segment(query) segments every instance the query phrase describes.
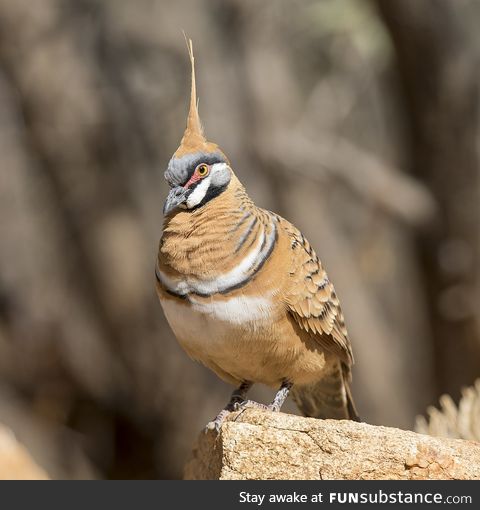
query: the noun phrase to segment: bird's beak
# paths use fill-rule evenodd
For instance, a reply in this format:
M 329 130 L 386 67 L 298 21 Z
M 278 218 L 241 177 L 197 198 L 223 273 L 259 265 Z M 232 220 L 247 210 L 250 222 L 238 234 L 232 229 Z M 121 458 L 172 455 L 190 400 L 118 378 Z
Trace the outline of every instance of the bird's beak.
M 168 214 L 185 202 L 187 198 L 186 194 L 187 190 L 182 186 L 176 186 L 171 189 L 165 201 L 163 209 L 163 214 L 166 215 Z

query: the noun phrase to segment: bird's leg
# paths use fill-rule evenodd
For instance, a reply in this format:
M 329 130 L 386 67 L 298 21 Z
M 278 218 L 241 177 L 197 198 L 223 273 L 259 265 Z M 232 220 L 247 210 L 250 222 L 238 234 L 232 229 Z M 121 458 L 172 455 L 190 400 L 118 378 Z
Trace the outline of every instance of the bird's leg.
M 288 381 L 283 381 L 281 386 L 277 392 L 272 402 L 268 407 L 271 410 L 275 412 L 279 412 L 287 397 L 289 392 L 293 385 L 294 384 Z
M 230 400 L 227 404 L 219 413 L 214 420 L 207 424 L 205 429 L 206 431 L 215 429 L 218 433 L 220 429 L 223 422 L 230 412 L 234 411 L 236 409 L 236 405 L 244 401 L 247 393 L 251 387 L 253 383 L 249 381 L 244 381 L 239 387 L 232 392 Z
M 293 385 L 291 382 L 284 380 L 281 385 L 274 398 L 271 404 L 269 405 L 262 404 L 255 401 L 250 400 L 246 400 L 242 402 L 236 403 L 234 405 L 235 410 L 240 410 L 248 408 L 254 408 L 273 411 L 274 412 L 279 412 L 287 397 L 289 392 Z

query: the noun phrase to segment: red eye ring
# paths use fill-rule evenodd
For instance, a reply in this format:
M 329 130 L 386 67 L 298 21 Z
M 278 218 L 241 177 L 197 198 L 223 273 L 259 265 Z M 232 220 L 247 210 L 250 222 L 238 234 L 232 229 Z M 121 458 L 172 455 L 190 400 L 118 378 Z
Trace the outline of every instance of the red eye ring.
M 208 175 L 209 171 L 209 166 L 205 164 L 200 164 L 197 168 L 196 170 L 197 174 L 201 177 L 205 177 Z

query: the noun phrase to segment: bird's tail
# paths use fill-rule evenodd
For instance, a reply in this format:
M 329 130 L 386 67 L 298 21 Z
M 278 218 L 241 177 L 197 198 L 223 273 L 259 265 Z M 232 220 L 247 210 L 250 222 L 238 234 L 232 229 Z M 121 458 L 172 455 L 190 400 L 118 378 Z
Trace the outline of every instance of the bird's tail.
M 294 386 L 292 389 L 292 397 L 301 411 L 305 416 L 324 419 L 348 419 L 356 421 L 361 421 L 355 407 L 351 393 L 350 386 L 351 375 L 350 370 L 344 363 L 339 361 L 331 365 L 331 370 L 326 373 L 320 380 L 310 385 L 304 386 Z

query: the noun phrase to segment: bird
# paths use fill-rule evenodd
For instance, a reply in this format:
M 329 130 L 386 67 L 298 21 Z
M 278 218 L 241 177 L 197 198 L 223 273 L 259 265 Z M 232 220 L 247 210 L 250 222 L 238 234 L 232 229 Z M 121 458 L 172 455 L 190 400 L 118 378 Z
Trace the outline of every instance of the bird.
M 189 356 L 214 372 L 219 378 L 235 387 L 228 403 L 205 428 L 219 432 L 227 416 L 233 411 L 254 407 L 278 412 L 290 393 L 303 415 L 308 417 L 359 420 L 351 392 L 352 350 L 339 300 L 333 285 L 313 248 L 300 230 L 279 215 L 256 206 L 234 172 L 228 158 L 217 144 L 207 140 L 199 117 L 192 40 L 186 39 L 191 68 L 190 101 L 186 127 L 180 144 L 168 163 L 165 178 L 170 188 L 163 207 L 164 220 L 155 269 L 157 293 L 167 321 L 179 343 Z M 246 398 L 253 384 L 264 384 L 277 390 L 274 399 L 267 405 Z

